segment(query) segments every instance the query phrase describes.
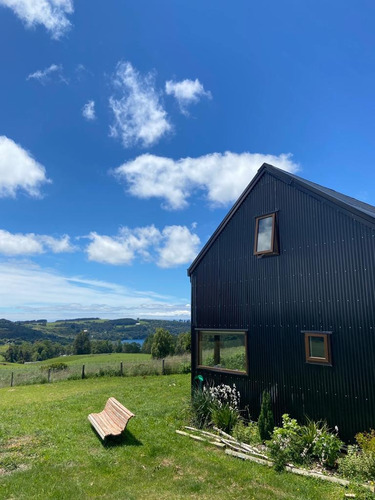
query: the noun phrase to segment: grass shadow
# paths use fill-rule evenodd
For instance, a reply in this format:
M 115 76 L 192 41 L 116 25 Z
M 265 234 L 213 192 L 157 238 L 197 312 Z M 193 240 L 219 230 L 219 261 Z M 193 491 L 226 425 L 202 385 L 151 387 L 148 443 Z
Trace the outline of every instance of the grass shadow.
M 103 446 L 103 447 L 107 448 L 121 446 L 141 446 L 144 444 L 134 436 L 130 431 L 126 429 L 120 436 L 108 436 L 103 441 L 92 426 L 92 431 Z

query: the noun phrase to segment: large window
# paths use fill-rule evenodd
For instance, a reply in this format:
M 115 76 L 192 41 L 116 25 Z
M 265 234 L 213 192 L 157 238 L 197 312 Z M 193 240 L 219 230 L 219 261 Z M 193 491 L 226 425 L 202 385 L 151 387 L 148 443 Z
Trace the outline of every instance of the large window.
M 245 331 L 240 332 L 236 331 L 210 330 L 200 330 L 198 333 L 198 366 L 214 370 L 235 372 L 244 373 L 248 373 L 247 352 L 247 336 Z
M 255 236 L 254 253 L 255 255 L 272 254 L 277 254 L 278 252 L 276 233 L 276 213 L 271 214 L 259 217 L 256 218 Z
M 303 332 L 305 337 L 305 349 L 306 361 L 309 363 L 332 364 L 331 355 L 331 344 L 330 340 L 331 332 Z

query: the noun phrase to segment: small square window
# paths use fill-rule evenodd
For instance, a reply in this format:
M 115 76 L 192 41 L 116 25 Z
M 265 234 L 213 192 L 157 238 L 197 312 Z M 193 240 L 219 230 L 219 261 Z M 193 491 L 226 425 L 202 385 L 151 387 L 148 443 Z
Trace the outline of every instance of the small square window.
M 256 218 L 255 238 L 254 251 L 254 255 L 274 254 L 278 253 L 276 233 L 276 213 L 271 214 L 259 217 Z
M 327 364 L 331 365 L 331 353 L 330 336 L 331 332 L 303 332 L 305 336 L 305 348 L 306 360 L 308 363 L 312 363 Z

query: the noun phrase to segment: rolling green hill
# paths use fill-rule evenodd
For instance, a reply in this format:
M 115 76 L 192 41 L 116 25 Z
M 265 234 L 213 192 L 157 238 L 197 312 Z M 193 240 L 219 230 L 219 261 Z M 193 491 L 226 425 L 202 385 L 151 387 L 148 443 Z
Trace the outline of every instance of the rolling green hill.
M 0 320 L 0 342 L 19 342 L 24 341 L 33 342 L 37 340 L 50 340 L 54 342 L 67 343 L 71 342 L 80 331 L 87 330 L 92 339 L 96 339 L 116 341 L 126 339 L 144 339 L 150 334 L 155 332 L 156 328 L 164 328 L 176 335 L 183 332 L 190 331 L 190 321 L 162 320 L 155 320 L 126 318 L 111 320 L 104 320 L 97 318 L 79 318 L 70 320 L 60 320 L 53 322 L 47 322 L 46 320 L 13 322 L 4 319 Z

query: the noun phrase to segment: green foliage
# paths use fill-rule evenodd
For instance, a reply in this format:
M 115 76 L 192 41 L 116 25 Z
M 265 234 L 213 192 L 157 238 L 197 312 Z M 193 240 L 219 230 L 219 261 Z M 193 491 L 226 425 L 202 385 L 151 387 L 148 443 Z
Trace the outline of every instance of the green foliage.
M 180 333 L 177 337 L 175 349 L 175 353 L 177 354 L 181 354 L 190 353 L 191 351 L 191 333 L 189 332 L 182 332 L 184 333 Z
M 160 359 L 170 355 L 174 355 L 174 339 L 172 335 L 166 330 L 162 328 L 158 328 L 153 338 L 151 349 L 151 354 L 153 358 Z
M 212 398 L 209 392 L 205 386 L 203 389 L 197 388 L 193 389 L 191 401 L 191 416 L 192 424 L 198 428 L 202 428 L 206 427 L 211 423 L 212 403 Z
M 237 352 L 227 357 L 222 360 L 222 364 L 224 362 L 224 367 L 225 365 L 228 369 L 237 370 L 244 370 L 246 366 L 246 353 L 244 352 Z
M 238 440 L 245 443 L 250 444 L 260 444 L 261 442 L 258 426 L 256 422 L 252 422 L 250 421 L 247 423 L 240 419 L 235 426 L 233 430 L 233 436 Z
M 258 421 L 259 434 L 262 440 L 262 441 L 269 440 L 274 428 L 274 419 L 272 410 L 271 399 L 269 392 L 264 391 L 262 397 L 261 409 Z
M 139 343 L 135 342 L 132 342 L 128 343 L 124 343 L 122 346 L 123 352 L 128 353 L 140 353 L 141 351 L 141 347 Z
M 233 429 L 239 421 L 240 417 L 238 410 L 234 408 L 228 403 L 220 405 L 217 401 L 214 401 L 212 405 L 211 416 L 212 421 L 215 426 L 224 431 L 228 433 L 231 433 Z
M 76 352 L 76 354 L 86 354 L 91 352 L 93 354 L 98 354 L 111 353 L 114 351 L 113 344 L 111 341 L 107 340 L 93 340 L 89 342 L 91 347 L 89 352 L 82 352 L 80 353 Z M 79 334 L 78 335 L 82 336 L 86 334 L 83 332 Z
M 151 354 L 151 350 L 154 336 L 154 334 L 149 334 L 143 343 L 141 348 L 141 352 L 147 354 Z
M 312 449 L 312 456 L 317 459 L 321 464 L 333 468 L 336 464 L 337 460 L 339 456 L 341 447 L 343 446 L 343 442 L 335 435 L 327 431 L 318 431 L 314 445 Z
M 191 407 L 193 423 L 200 428 L 207 426 L 212 423 L 226 432 L 231 432 L 240 419 L 238 408 L 240 395 L 235 386 L 231 387 L 224 384 L 217 386 L 203 387 L 203 389 L 197 388 L 193 390 Z
M 339 468 L 339 472 L 346 478 L 358 481 L 375 481 L 375 430 L 371 430 L 370 432 L 358 433 L 355 437 L 358 445 L 348 446 L 348 452 L 346 456 L 338 460 Z
M 51 370 L 54 372 L 63 371 L 68 369 L 68 365 L 66 363 L 62 362 L 54 362 L 56 363 L 47 364 L 42 366 L 41 369 L 42 371 L 46 371 Z
M 78 333 L 74 341 L 73 346 L 73 353 L 78 355 L 91 353 L 91 344 L 88 332 L 84 331 Z
M 291 418 L 288 414 L 284 414 L 282 418 L 283 424 L 281 428 L 275 427 L 271 437 L 271 440 L 267 442 L 276 469 L 280 470 L 289 462 L 296 464 L 307 464 L 314 460 L 318 460 L 321 465 L 333 467 L 336 462 L 343 444 L 341 440 L 334 434 L 329 432 L 327 425 L 321 422 L 308 421 L 307 425 L 300 426 L 295 419 Z
M 371 428 L 370 432 L 368 432 L 358 433 L 355 437 L 356 440 L 361 449 L 365 452 L 370 452 L 375 453 L 375 430 Z
M 11 344 L 4 353 L 5 361 L 13 363 L 26 363 L 32 361 L 41 361 L 52 358 L 67 352 L 67 347 L 57 343 L 53 343 L 47 339 L 42 341 L 38 341 L 34 343 L 24 342 L 20 345 L 15 344 Z

